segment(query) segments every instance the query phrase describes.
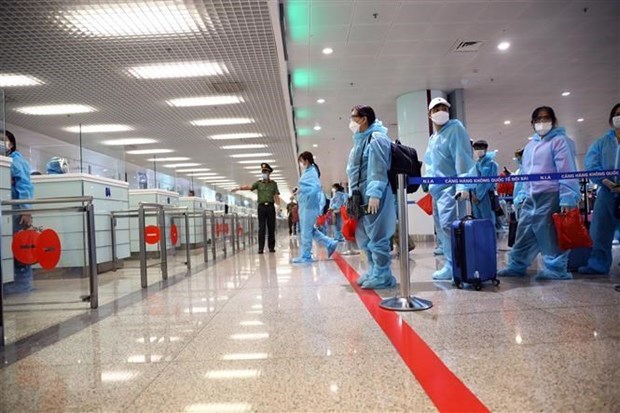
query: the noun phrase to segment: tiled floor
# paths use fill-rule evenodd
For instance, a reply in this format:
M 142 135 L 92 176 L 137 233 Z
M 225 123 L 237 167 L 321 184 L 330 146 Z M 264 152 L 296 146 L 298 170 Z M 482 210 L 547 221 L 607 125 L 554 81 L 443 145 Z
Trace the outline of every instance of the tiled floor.
M 296 240 L 282 237 L 276 254 L 258 255 L 247 250 L 201 268 L 201 255 L 197 251 L 192 276 L 187 276 L 181 261 L 173 261 L 168 282 L 162 284 L 155 269 L 147 290 L 141 292 L 136 268 L 101 276 L 100 309 L 92 312 L 77 298 L 83 288 L 53 281 L 37 282 L 38 292 L 30 296 L 9 298 L 5 312 L 9 346 L 0 356 L 6 361 L 0 370 L 0 412 L 60 411 L 91 412 L 180 412 L 187 411 L 230 412 L 236 411 L 289 412 L 341 411 L 346 412 L 437 411 L 436 404 L 426 393 L 334 261 L 324 259 L 312 265 L 297 267 L 287 263 L 295 253 Z M 582 278 L 567 282 L 535 283 L 529 279 L 503 280 L 499 289 L 489 286 L 481 291 L 457 290 L 449 283 L 433 283 L 430 275 L 440 261 L 433 257 L 431 245 L 421 245 L 411 254 L 414 294 L 433 301 L 433 308 L 423 312 L 399 314 L 488 410 L 518 412 L 530 411 L 617 412 L 620 404 L 620 295 L 612 286 L 620 282 L 620 266 L 608 277 Z M 365 264 L 360 256 L 352 256 L 346 261 L 361 272 Z M 47 334 L 38 346 L 30 339 L 44 328 Z M 397 294 L 395 289 L 379 293 L 385 297 Z M 32 354 L 26 356 L 20 345 L 29 347 Z

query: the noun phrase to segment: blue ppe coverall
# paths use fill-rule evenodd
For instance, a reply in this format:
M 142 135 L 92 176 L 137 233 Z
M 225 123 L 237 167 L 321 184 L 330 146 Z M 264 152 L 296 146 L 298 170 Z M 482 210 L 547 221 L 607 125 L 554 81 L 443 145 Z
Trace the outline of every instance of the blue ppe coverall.
M 328 256 L 332 255 L 336 248 L 337 242 L 328 237 L 316 228 L 316 222 L 318 217 L 321 213 L 325 204 L 325 197 L 323 193 L 317 170 L 315 166 L 311 165 L 301 175 L 298 186 L 297 198 L 299 209 L 299 220 L 301 236 L 301 240 L 300 255 L 292 260 L 293 263 L 306 263 L 313 262 L 312 253 L 312 240 L 316 240 L 328 249 Z
M 568 251 L 562 252 L 559 248 L 552 215 L 560 211 L 561 207 L 576 207 L 580 198 L 578 180 L 569 180 L 524 182 L 517 196 L 523 196 L 525 200 L 521 209 L 515 243 L 509 255 L 508 264 L 506 268 L 498 272 L 498 276 L 523 276 L 539 252 L 543 259 L 543 267 L 536 276 L 535 280 L 560 280 L 571 279 L 572 275 L 567 271 Z M 542 137 L 537 134 L 533 135 L 532 139 L 525 148 L 523 158 L 522 174 L 536 174 L 572 172 L 576 171 L 575 152 L 574 142 L 567 137 L 564 128 L 556 127 Z
M 591 178 L 592 182 L 598 185 L 597 195 L 590 227 L 590 234 L 593 241 L 593 248 L 586 267 L 579 267 L 578 272 L 589 274 L 608 274 L 612 263 L 612 245 L 614 238 L 614 234 L 620 222 L 614 215 L 615 196 L 619 198 L 620 194 L 615 194 L 606 186 L 602 182 L 604 178 Z M 589 171 L 598 171 L 616 169 L 620 169 L 620 147 L 613 128 L 592 144 L 587 151 L 585 159 L 585 168 Z M 620 183 L 618 177 L 608 179 Z
M 458 120 L 452 118 L 430 137 L 428 146 L 425 155 L 426 177 L 452 177 L 463 176 L 474 167 L 474 161 L 472 157 L 472 150 L 469 136 L 462 123 Z M 433 280 L 452 280 L 452 263 L 451 230 L 453 221 L 457 220 L 457 215 L 464 215 L 464 202 L 460 202 L 459 214 L 457 214 L 457 202 L 455 198 L 457 191 L 466 190 L 465 185 L 431 184 L 429 190 L 433 198 L 433 210 L 437 212 L 436 231 L 442 247 L 445 259 L 444 266 L 433 274 Z
M 513 190 L 513 203 L 517 220 L 520 216 L 520 211 L 524 201 L 525 201 L 525 193 L 523 189 L 523 182 L 515 182 Z M 516 161 L 519 167 L 512 175 L 518 175 L 522 174 L 522 167 L 521 162 Z
M 391 165 L 391 141 L 387 135 L 387 130 L 378 119 L 363 132 L 358 132 L 353 135 L 354 144 L 349 155 L 347 166 L 347 172 L 350 190 L 359 190 L 362 195 L 362 202 L 366 206 L 371 198 L 376 198 L 380 199 L 378 213 L 365 215 L 359 219 L 356 231 L 356 240 L 359 247 L 365 252 L 368 262 L 368 271 L 358 279 L 357 283 L 366 289 L 373 289 L 390 288 L 396 285 L 396 280 L 391 271 L 390 241 L 395 231 L 396 221 L 395 200 L 388 181 L 388 171 Z
M 478 219 L 490 219 L 495 227 L 496 221 L 496 216 L 491 204 L 489 195 L 489 191 L 495 191 L 497 185 L 493 183 L 477 184 L 467 185 L 466 188 L 470 190 L 476 197 L 479 203 L 473 203 L 473 216 Z M 496 156 L 496 152 L 487 152 L 481 159 L 477 161 L 467 174 L 467 176 L 474 177 L 483 177 L 498 176 L 499 165 L 494 160 Z
M 8 155 L 12 158 L 11 173 L 11 199 L 32 199 L 34 195 L 34 191 L 30 176 L 30 165 L 20 152 L 15 151 Z M 31 266 L 23 264 L 14 259 L 14 282 L 5 284 L 4 289 L 5 294 L 24 293 L 29 292 L 33 290 L 33 275 Z M 20 222 L 21 216 L 18 214 L 13 216 L 13 234 L 25 228 Z M 31 206 L 27 204 L 12 207 L 15 209 L 29 209 Z
M 332 215 L 334 220 L 334 238 L 338 241 L 345 241 L 341 231 L 342 229 L 342 218 L 340 212 L 341 206 L 345 205 L 347 199 L 347 195 L 341 191 L 336 191 L 332 197 L 329 208 L 333 211 Z

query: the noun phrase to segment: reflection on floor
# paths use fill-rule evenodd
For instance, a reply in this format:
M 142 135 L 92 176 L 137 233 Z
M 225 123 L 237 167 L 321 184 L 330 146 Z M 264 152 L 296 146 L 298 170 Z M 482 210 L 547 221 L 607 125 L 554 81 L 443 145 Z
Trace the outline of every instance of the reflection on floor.
M 46 411 L 216 412 L 369 411 L 436 411 L 437 407 L 408 368 L 335 263 L 320 250 L 318 263 L 292 267 L 288 260 L 296 254 L 297 240 L 281 237 L 276 254 L 257 255 L 254 251 L 244 251 L 201 268 L 202 256 L 196 251 L 193 274 L 187 277 L 179 255 L 173 261 L 169 282 L 162 285 L 157 268 L 150 268 L 149 289 L 140 291 L 138 269 L 128 269 L 100 276 L 100 310 L 91 312 L 78 298 L 88 289 L 84 282 L 38 281 L 38 291 L 30 296 L 9 298 L 5 311 L 8 343 L 25 339 L 43 329 L 55 330 L 56 341 L 48 334 L 45 345 L 31 347 L 27 357 L 9 343 L 0 372 L 0 412 Z M 418 313 L 398 313 L 459 379 L 492 411 L 581 411 L 613 412 L 620 406 L 620 294 L 612 289 L 620 280 L 617 259 L 611 277 L 581 278 L 572 281 L 537 283 L 529 279 L 503 280 L 499 288 L 488 286 L 481 291 L 457 290 L 449 283 L 432 283 L 431 273 L 441 262 L 432 255 L 432 245 L 419 245 L 412 254 L 414 294 L 434 301 L 433 309 Z M 366 264 L 361 256 L 344 258 L 360 273 Z M 380 292 L 385 297 L 397 294 L 395 289 Z

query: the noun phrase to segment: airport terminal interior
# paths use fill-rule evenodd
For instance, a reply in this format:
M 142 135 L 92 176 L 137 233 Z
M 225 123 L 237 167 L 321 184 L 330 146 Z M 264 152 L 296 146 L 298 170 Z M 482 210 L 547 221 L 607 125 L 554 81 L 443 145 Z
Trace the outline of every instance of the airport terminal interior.
M 503 176 L 518 175 L 518 150 L 537 142 L 535 107 L 551 106 L 571 145 L 575 172 L 593 169 L 586 153 L 615 127 L 614 105 L 620 103 L 620 1 L 603 0 L 0 0 L 0 143 L 7 156 L 0 156 L 0 412 L 619 412 L 620 395 L 620 218 L 597 218 L 606 184 L 597 179 L 563 179 L 577 189 L 580 221 L 596 244 L 602 230 L 612 234 L 610 270 L 586 274 L 590 249 L 584 246 L 567 251 L 569 279 L 541 279 L 535 275 L 548 271 L 548 256 L 536 255 L 524 276 L 497 276 L 499 283 L 461 284 L 433 277 L 448 261 L 454 242 L 441 246 L 432 212 L 422 206 L 430 187 L 423 185 L 414 193 L 397 192 L 398 232 L 391 241 L 390 268 L 398 284 L 375 289 L 357 281 L 375 266 L 361 247 L 360 226 L 380 222 L 365 215 L 334 249 L 314 241 L 311 261 L 297 263 L 304 250 L 304 231 L 340 238 L 335 213 L 305 227 L 302 193 L 309 173 L 297 157 L 306 151 L 320 169 L 320 199 L 333 198 L 334 183 L 352 193 L 348 169 L 359 104 L 371 106 L 391 138 L 416 149 L 425 175 L 433 178 L 425 154 L 436 125 L 431 102 L 444 102 L 450 118 L 460 120 L 472 141 L 485 140 Z M 522 210 L 517 208 L 517 193 L 497 188 L 493 235 L 498 270 L 506 268 L 524 238 Z M 275 246 L 260 230 L 264 210 L 275 212 Z M 261 182 L 268 171 L 280 195 L 265 203 Z M 609 177 L 619 183 L 620 149 L 616 153 Z M 534 249 L 543 250 L 547 241 L 539 229 Z

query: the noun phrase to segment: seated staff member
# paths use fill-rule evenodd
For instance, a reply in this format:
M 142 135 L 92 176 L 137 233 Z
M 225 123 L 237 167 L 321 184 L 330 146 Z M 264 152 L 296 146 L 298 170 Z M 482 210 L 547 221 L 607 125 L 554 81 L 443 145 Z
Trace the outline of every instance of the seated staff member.
M 265 231 L 268 230 L 268 248 L 271 253 L 275 253 L 275 238 L 276 212 L 274 204 L 277 204 L 280 208 L 280 193 L 276 182 L 270 179 L 270 175 L 274 170 L 268 163 L 261 163 L 261 180 L 256 181 L 251 185 L 244 185 L 232 190 L 233 193 L 242 190 L 249 190 L 257 192 L 258 200 L 258 218 L 259 222 L 258 253 L 263 255 L 265 242 Z

